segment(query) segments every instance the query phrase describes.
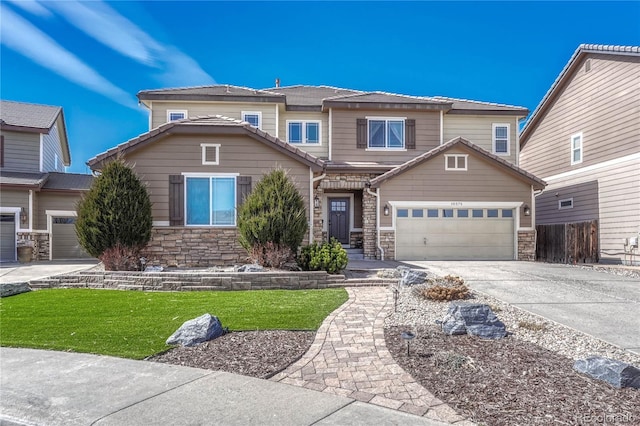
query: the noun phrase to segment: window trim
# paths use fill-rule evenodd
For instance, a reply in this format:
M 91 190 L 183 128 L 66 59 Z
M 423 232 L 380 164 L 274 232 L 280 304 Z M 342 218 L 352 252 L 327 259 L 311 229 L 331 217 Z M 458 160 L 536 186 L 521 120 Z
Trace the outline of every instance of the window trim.
M 184 227 L 196 227 L 219 228 L 233 228 L 237 227 L 237 194 L 237 179 L 240 173 L 181 173 L 184 177 L 184 198 L 183 202 L 184 214 Z M 233 178 L 234 182 L 233 186 L 234 190 L 234 223 L 231 225 L 221 225 L 211 224 L 207 225 L 199 224 L 187 224 L 188 216 L 187 202 L 188 194 L 188 178 L 209 178 L 210 189 L 210 194 L 211 196 L 211 178 Z M 213 197 L 210 197 L 210 202 L 213 202 Z M 211 209 L 211 204 L 209 207 Z M 211 216 L 211 210 L 210 211 Z
M 583 162 L 584 151 L 583 146 L 583 134 L 584 133 L 581 132 L 571 135 L 570 140 L 570 151 L 571 165 L 574 165 L 579 164 Z M 574 153 L 576 150 L 573 145 L 575 137 L 580 139 L 580 146 L 579 148 L 580 152 L 580 156 L 579 160 L 574 161 Z
M 558 200 L 558 209 L 561 210 L 573 209 L 574 205 L 574 201 L 573 196 L 572 198 L 562 199 L 563 200 Z M 563 201 L 564 202 L 568 202 L 569 201 L 570 202 L 570 206 L 562 206 Z
M 178 113 L 183 114 L 183 118 L 182 119 L 184 119 L 188 118 L 188 110 L 167 110 L 166 115 L 166 121 L 169 122 L 179 121 L 180 119 L 176 120 L 171 120 L 170 118 L 171 114 Z
M 220 144 L 202 143 L 200 144 L 202 151 L 202 165 L 219 165 L 220 155 Z M 213 161 L 207 161 L 206 158 L 206 154 L 207 148 L 215 148 L 216 154 L 215 156 L 216 160 L 212 162 Z
M 245 122 L 248 122 L 245 118 L 246 115 L 257 115 L 258 117 L 258 124 L 257 128 L 261 130 L 262 130 L 262 112 L 260 111 L 241 111 L 241 120 Z
M 293 119 L 291 120 L 286 120 L 286 137 L 287 143 L 294 145 L 299 145 L 322 146 L 322 120 L 299 120 Z M 290 132 L 289 127 L 290 123 L 301 123 L 301 135 L 302 139 L 301 142 L 290 142 Z M 308 142 L 306 128 L 308 123 L 318 124 L 318 142 Z
M 510 127 L 510 123 L 492 123 L 492 154 L 500 156 L 510 156 L 511 140 Z M 507 136 L 506 140 L 507 144 L 507 152 L 497 152 L 496 147 L 497 138 L 496 137 L 496 127 L 507 127 Z
M 388 117 L 366 116 L 365 118 L 367 121 L 366 129 L 367 133 L 367 144 L 366 151 L 407 151 L 406 143 L 406 123 L 407 117 Z M 370 130 L 370 121 L 385 121 L 385 147 L 371 147 Z M 390 121 L 402 122 L 402 127 L 403 131 L 402 138 L 402 147 L 389 147 L 387 137 L 387 126 Z
M 467 171 L 468 169 L 468 154 L 445 154 L 445 170 L 448 171 Z M 460 158 L 461 157 L 465 159 L 464 164 L 464 168 L 458 167 L 458 158 Z M 449 158 L 455 158 L 455 166 L 452 168 L 449 167 Z

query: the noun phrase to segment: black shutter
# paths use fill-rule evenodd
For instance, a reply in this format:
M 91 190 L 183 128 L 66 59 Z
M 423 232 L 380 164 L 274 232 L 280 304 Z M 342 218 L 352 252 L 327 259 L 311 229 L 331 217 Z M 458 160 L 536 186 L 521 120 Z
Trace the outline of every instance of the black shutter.
M 368 145 L 367 140 L 367 119 L 357 119 L 357 133 L 356 137 L 357 143 L 357 149 L 366 149 Z
M 238 176 L 237 181 L 237 193 L 238 207 L 242 204 L 251 191 L 251 186 L 252 180 L 251 176 Z
M 169 218 L 170 226 L 180 226 L 184 225 L 184 176 L 180 175 L 169 175 Z
M 406 149 L 416 149 L 416 140 L 415 123 L 415 119 L 406 119 L 405 122 L 406 144 Z

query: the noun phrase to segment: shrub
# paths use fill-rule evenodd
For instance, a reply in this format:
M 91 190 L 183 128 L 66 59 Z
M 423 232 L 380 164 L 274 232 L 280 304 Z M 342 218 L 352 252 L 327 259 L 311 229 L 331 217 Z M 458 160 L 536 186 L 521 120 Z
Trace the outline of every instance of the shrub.
M 320 245 L 315 242 L 302 248 L 300 255 L 298 257 L 298 264 L 303 270 L 314 271 L 323 270 L 329 273 L 334 274 L 338 273 L 346 267 L 348 263 L 348 258 L 347 253 L 339 242 L 333 237 L 330 242 L 324 242 Z
M 420 287 L 418 291 L 421 296 L 433 301 L 448 301 L 464 299 L 470 296 L 470 290 L 464 283 L 463 279 L 456 276 L 448 275 L 443 278 L 428 279 L 428 286 L 424 287 Z
M 119 264 L 123 265 L 130 264 L 128 257 L 138 253 L 150 241 L 152 224 L 151 204 L 146 187 L 123 160 L 118 159 L 105 166 L 101 173 L 94 181 L 90 189 L 79 202 L 77 206 L 78 215 L 75 227 L 79 242 L 86 251 L 94 257 L 101 258 L 107 250 L 112 249 L 106 257 L 112 259 L 119 254 L 126 257 L 118 261 L 110 261 L 110 265 Z
M 242 246 L 251 254 L 253 247 L 259 245 L 265 247 L 269 242 L 278 247 L 287 246 L 292 253 L 296 253 L 308 228 L 308 219 L 303 199 L 295 185 L 289 178 L 283 169 L 278 168 L 263 177 L 238 209 L 238 220 L 239 240 Z
M 530 321 L 519 321 L 518 326 L 519 328 L 526 329 L 532 331 L 546 331 L 547 327 L 544 323 L 538 323 Z
M 116 246 L 107 249 L 101 254 L 99 258 L 104 265 L 106 271 L 126 271 L 141 270 L 142 266 L 141 262 L 140 249 L 136 247 L 127 247 L 117 243 Z
M 261 265 L 267 267 L 281 268 L 288 262 L 293 259 L 293 254 L 289 246 L 276 244 L 272 242 L 268 242 L 265 244 L 256 243 L 249 251 L 249 256 L 253 262 Z

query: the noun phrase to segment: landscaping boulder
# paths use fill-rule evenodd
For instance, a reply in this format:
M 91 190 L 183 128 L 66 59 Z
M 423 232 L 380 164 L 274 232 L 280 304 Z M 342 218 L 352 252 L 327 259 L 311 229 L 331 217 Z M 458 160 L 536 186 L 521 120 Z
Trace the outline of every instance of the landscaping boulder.
M 585 359 L 575 361 L 573 368 L 577 371 L 588 375 L 596 379 L 605 381 L 617 388 L 630 387 L 640 389 L 640 369 L 623 362 L 599 356 L 592 356 Z
M 244 264 L 246 265 L 239 266 L 236 270 L 236 272 L 263 272 L 265 268 L 258 264 Z
M 197 318 L 184 322 L 181 327 L 168 338 L 166 342 L 167 345 L 175 345 L 179 344 L 183 346 L 193 346 L 200 343 L 214 339 L 224 334 L 224 330 L 218 318 L 207 313 Z
M 23 293 L 31 291 L 31 290 L 27 282 L 19 282 L 17 283 L 4 283 L 0 284 L 0 297 L 6 297 Z
M 447 314 L 441 324 L 444 333 L 450 335 L 469 334 L 483 338 L 494 339 L 504 338 L 507 334 L 504 323 L 499 320 L 488 305 L 482 304 L 476 304 L 461 302 L 452 302 L 449 306 Z
M 409 269 L 409 268 L 404 267 L 401 270 L 399 266 L 398 268 L 402 274 L 399 283 L 402 286 L 408 286 L 420 284 L 424 283 L 428 277 L 428 272 L 424 270 Z

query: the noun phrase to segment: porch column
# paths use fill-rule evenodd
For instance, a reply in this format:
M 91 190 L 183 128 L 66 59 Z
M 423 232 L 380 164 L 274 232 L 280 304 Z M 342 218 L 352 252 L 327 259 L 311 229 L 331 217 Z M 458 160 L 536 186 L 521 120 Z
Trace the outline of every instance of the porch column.
M 377 251 L 376 243 L 377 239 L 376 231 L 377 223 L 376 214 L 377 198 L 371 194 L 365 189 L 363 192 L 363 204 L 362 208 L 363 222 L 363 241 L 364 259 L 375 259 L 379 258 L 379 254 Z

